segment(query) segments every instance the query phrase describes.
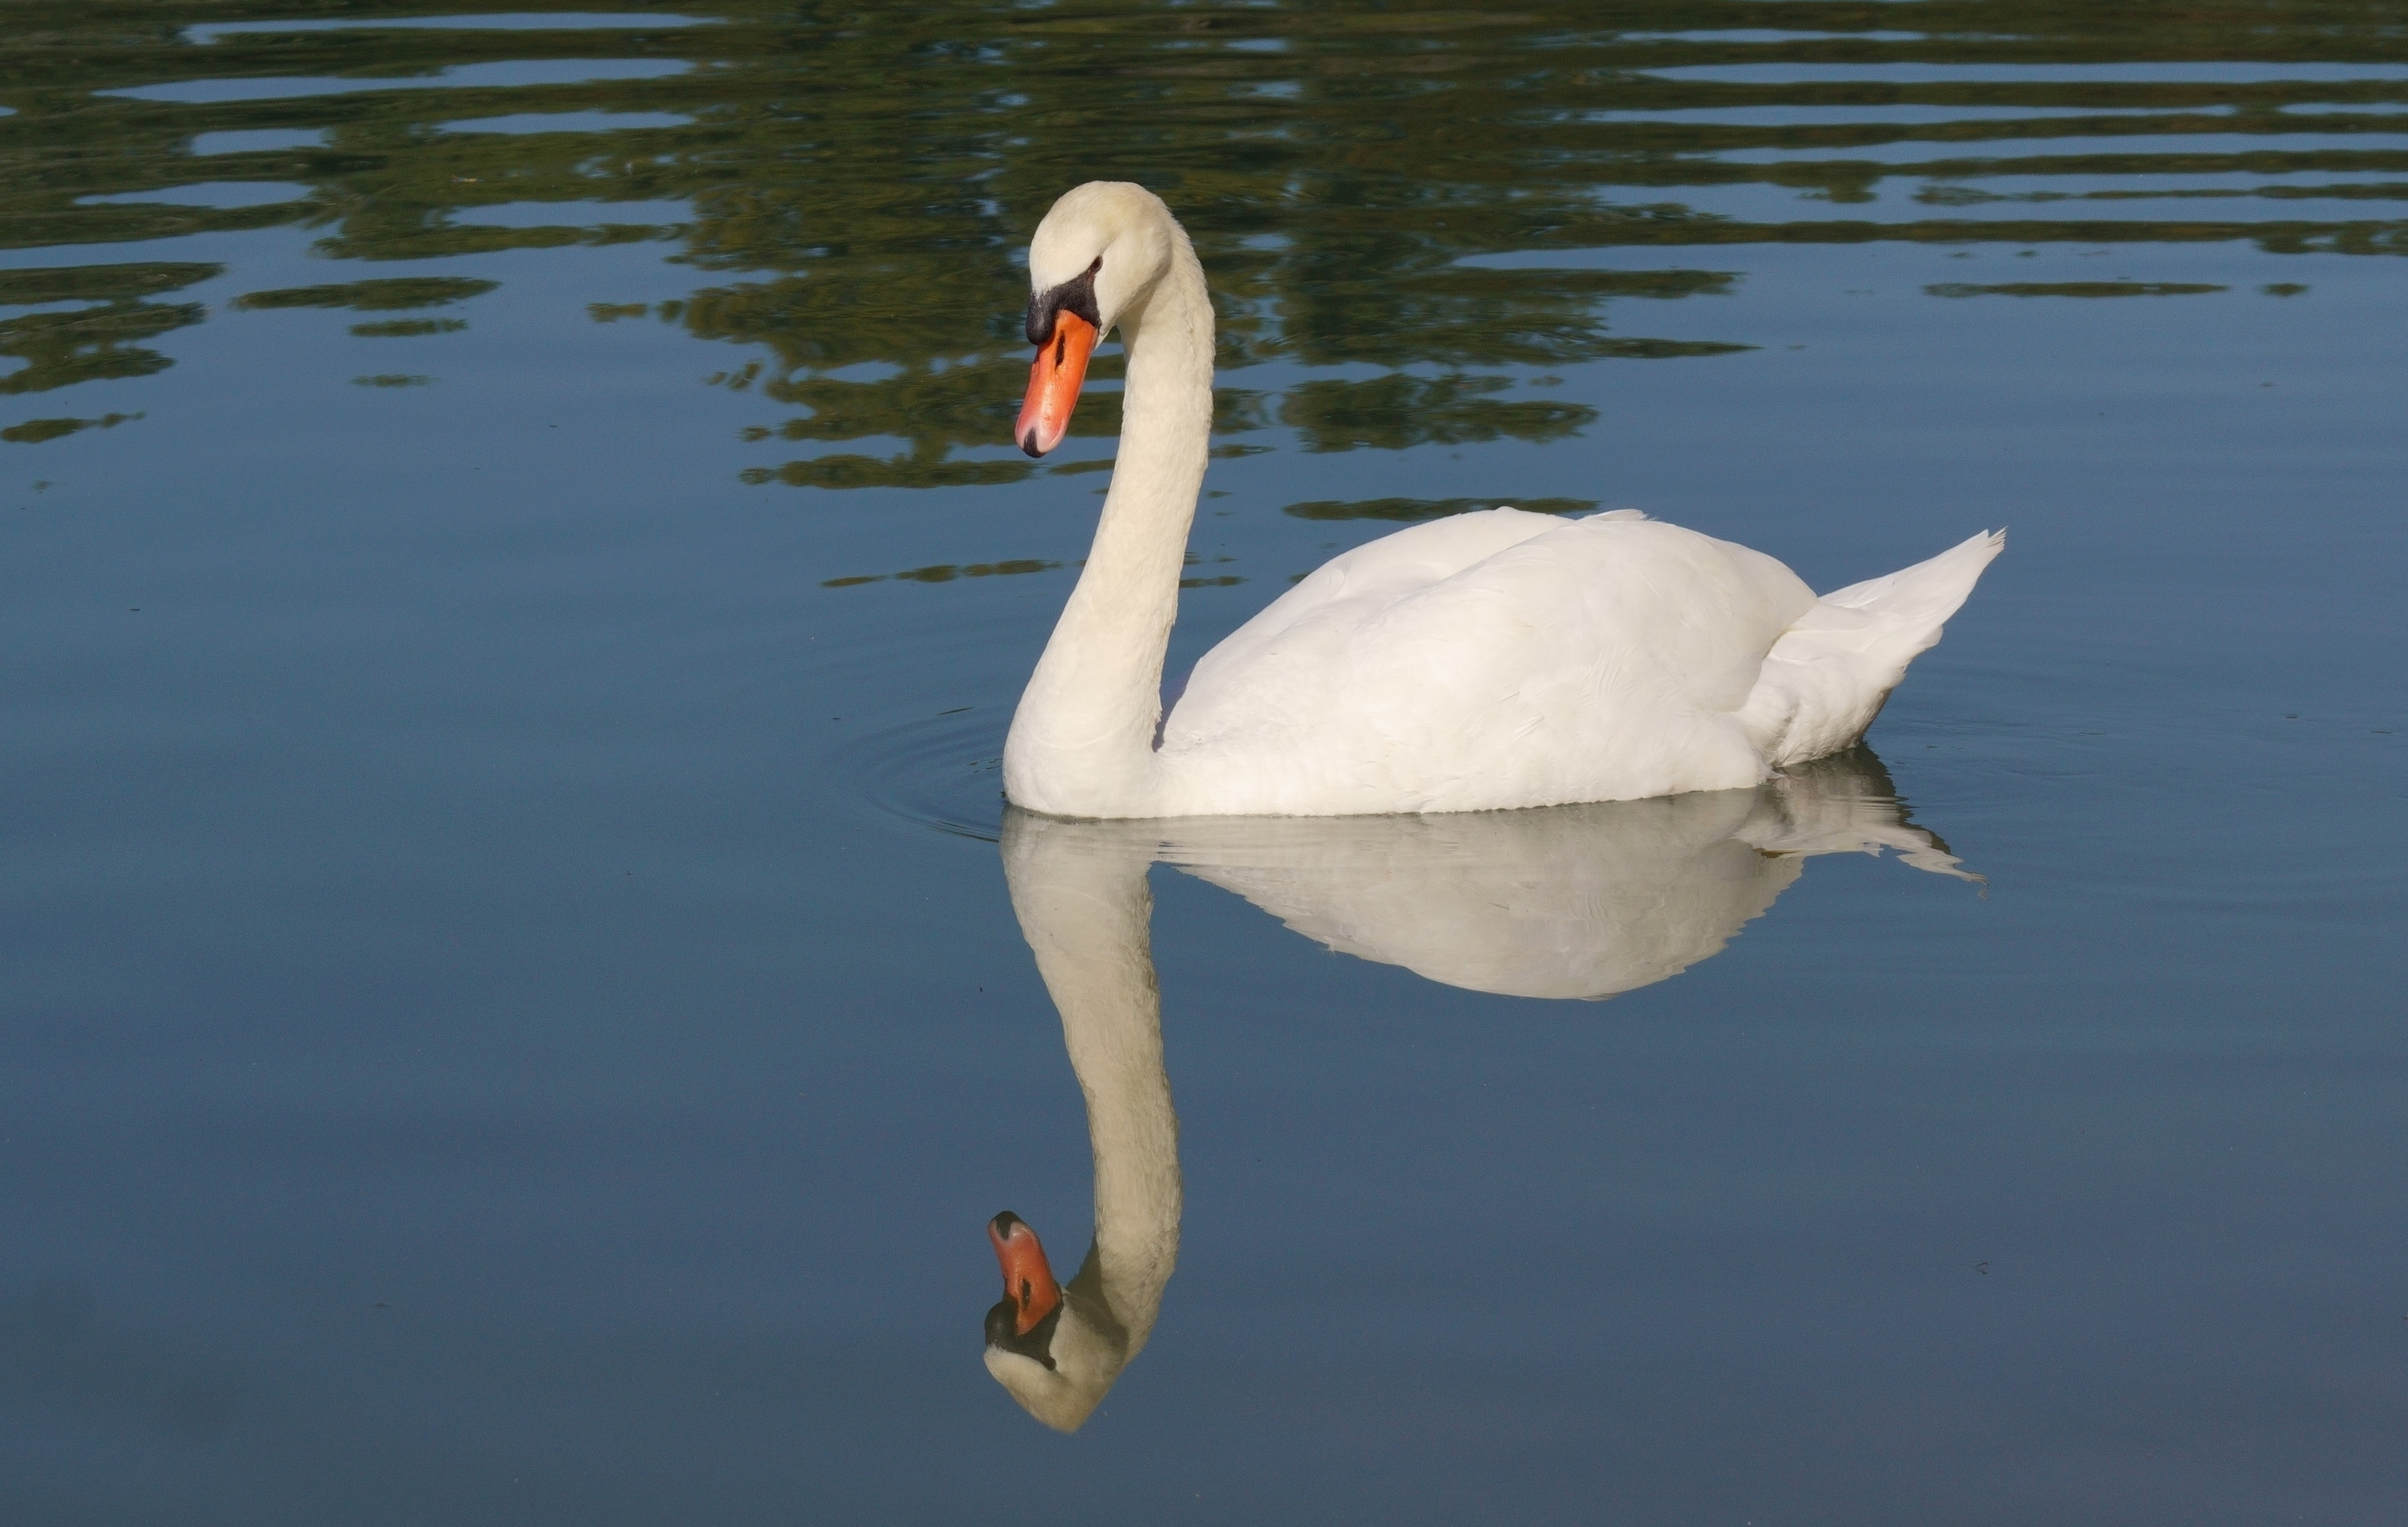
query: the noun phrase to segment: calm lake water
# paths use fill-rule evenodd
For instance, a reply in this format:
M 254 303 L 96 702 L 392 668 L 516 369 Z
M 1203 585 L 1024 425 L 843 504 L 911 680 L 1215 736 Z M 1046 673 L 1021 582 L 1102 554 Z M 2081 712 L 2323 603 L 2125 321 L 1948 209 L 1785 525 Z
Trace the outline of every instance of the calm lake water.
M 14 1523 L 2396 1523 L 2408 1492 L 2407 756 L 2408 43 L 2396 5 L 1698 4 L 1598 7 L 633 4 L 617 7 L 8 0 L 0 12 L 0 1502 Z M 2006 523 L 2010 547 L 1855 754 L 1760 793 L 1501 817 L 1149 833 L 1005 817 L 995 763 L 1012 706 L 1086 549 L 1117 423 L 1111 346 L 1067 448 L 1039 464 L 1014 452 L 1025 237 L 1058 193 L 1091 177 L 1141 179 L 1186 220 L 1220 302 L 1222 403 L 1174 671 L 1334 550 L 1456 507 L 1637 508 L 1765 549 L 1830 589 Z M 1101 1170 L 1119 1222 L 1176 1242 L 1176 1267 L 1112 1284 L 1118 1379 L 1042 1425 L 982 1363 L 998 1208 L 1031 1222 L 1068 1277 L 1095 1223 Z

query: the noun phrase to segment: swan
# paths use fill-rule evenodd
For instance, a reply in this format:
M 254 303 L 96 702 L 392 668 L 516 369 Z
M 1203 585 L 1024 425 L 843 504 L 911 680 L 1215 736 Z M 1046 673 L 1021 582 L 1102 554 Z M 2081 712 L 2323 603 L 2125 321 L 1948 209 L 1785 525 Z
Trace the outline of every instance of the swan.
M 1472 811 L 1630 799 L 1756 786 L 1780 769 L 1844 749 L 1859 739 L 1913 657 L 1933 645 L 2004 539 L 1985 531 L 1924 563 L 1820 596 L 1771 556 L 1622 509 L 1569 521 L 1502 507 L 1412 526 L 1335 557 L 1275 600 L 1197 662 L 1175 707 L 1163 715 L 1160 678 L 1211 427 L 1214 324 L 1204 276 L 1186 234 L 1159 197 L 1134 183 L 1096 181 L 1068 191 L 1043 218 L 1030 243 L 1027 338 L 1038 348 L 1014 439 L 1039 457 L 1064 437 L 1095 344 L 1117 327 L 1126 350 L 1124 416 L 1116 464 L 1089 556 L 1017 707 L 1003 752 L 1005 796 L 1024 808 L 1075 817 L 1310 816 Z
M 1005 1293 L 985 1316 L 986 1367 L 1026 1411 L 1060 1432 L 1082 1426 L 1152 1334 L 1179 1253 L 1182 1186 L 1150 936 L 1149 865 L 1160 861 L 1241 895 L 1297 932 L 1338 950 L 1460 988 L 1540 998 L 1602 998 L 1664 980 L 1713 955 L 1798 878 L 1811 855 L 1893 849 L 1914 868 L 1973 881 L 1937 837 L 1907 821 L 1886 772 L 1868 749 L 1853 749 L 1747 790 L 1512 812 L 1289 819 L 1076 820 L 1008 808 L 999 846 L 1011 904 L 1062 1021 L 1065 1046 L 1086 1104 L 1094 1163 L 1095 1241 L 1075 1277 L 1058 1283 L 1036 1230 L 1008 1210 L 988 1224 Z

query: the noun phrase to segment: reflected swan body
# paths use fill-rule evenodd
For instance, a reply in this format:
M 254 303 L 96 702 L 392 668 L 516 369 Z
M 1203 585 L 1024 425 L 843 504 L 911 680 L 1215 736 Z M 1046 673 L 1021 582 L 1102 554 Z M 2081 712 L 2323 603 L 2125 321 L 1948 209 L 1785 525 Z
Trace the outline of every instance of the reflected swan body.
M 1940 839 L 1908 821 L 1879 760 L 1856 749 L 1749 790 L 1514 812 L 1308 819 L 1071 820 L 1012 809 L 1003 822 L 1002 855 L 1013 906 L 1062 1020 L 1066 1046 L 1086 1102 L 1095 1164 L 1095 1241 L 1078 1275 L 1056 1291 L 1032 1231 L 1008 1213 L 991 1227 L 1008 1292 L 987 1320 L 987 1367 L 1032 1415 L 1060 1431 L 1080 1427 L 1150 1336 L 1177 1257 L 1182 1197 L 1175 1115 L 1163 1057 L 1159 994 L 1150 951 L 1148 867 L 1163 862 L 1239 893 L 1297 932 L 1343 952 L 1404 966 L 1442 984 L 1531 997 L 1605 997 L 1663 980 L 1713 955 L 1794 881 L 1813 854 L 1892 850 L 1915 868 L 1972 881 Z
M 1785 566 L 1765 554 L 1623 510 L 1570 521 L 1503 507 L 1414 525 L 1340 555 L 1297 583 L 1199 661 L 1175 707 L 1162 715 L 1160 677 L 1211 428 L 1213 321 L 1203 275 L 1185 233 L 1157 197 L 1132 183 L 1090 182 L 1062 196 L 1031 240 L 1028 337 L 1039 348 L 1016 436 L 1033 456 L 1062 438 L 1094 344 L 1117 326 L 1126 345 L 1124 421 L 1116 466 L 1090 555 L 1015 713 L 1004 753 L 1005 793 L 1015 805 L 1056 815 L 1104 818 L 1464 812 L 1742 789 L 1856 742 L 1912 659 L 1933 644 L 2004 539 L 1985 532 L 1920 564 L 1818 597 Z
M 1245 898 L 1295 931 L 1337 951 L 1403 967 L 1440 984 L 1502 994 L 1552 999 L 1604 998 L 1667 979 L 1719 952 L 1742 925 L 1765 912 L 1815 853 L 1897 851 L 1905 863 L 1934 873 L 1972 880 L 1932 835 L 1905 821 L 1885 771 L 1862 751 L 1825 760 L 1758 788 L 1524 811 L 1323 820 L 1201 819 L 1163 823 L 1157 857 Z

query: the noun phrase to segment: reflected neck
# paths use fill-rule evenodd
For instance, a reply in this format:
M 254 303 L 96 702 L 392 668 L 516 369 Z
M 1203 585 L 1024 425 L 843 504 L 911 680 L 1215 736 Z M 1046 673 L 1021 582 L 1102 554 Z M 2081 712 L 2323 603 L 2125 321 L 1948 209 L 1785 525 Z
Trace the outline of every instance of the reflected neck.
M 1177 1151 L 1177 1122 L 1164 1061 L 1158 989 L 1150 950 L 1149 850 L 1095 838 L 1093 826 L 1013 814 L 1005 826 L 1003 855 L 1013 908 L 1062 1020 L 1065 1045 L 1086 1104 L 1094 1160 L 1095 1242 L 1089 1259 L 1071 1284 L 1070 1296 L 1102 1300 L 1116 1326 L 1123 1363 L 1144 1346 L 1176 1261 L 1182 1195 Z
M 1089 557 L 1015 714 L 1003 759 L 1006 794 L 1022 806 L 1071 817 L 1154 815 L 1158 768 L 1153 746 L 1161 712 L 1160 682 L 1189 533 L 1208 457 L 1212 399 L 1213 321 L 1203 275 L 1185 236 L 1174 224 L 1169 267 L 1136 309 L 1119 319 L 1127 358 L 1118 460 Z

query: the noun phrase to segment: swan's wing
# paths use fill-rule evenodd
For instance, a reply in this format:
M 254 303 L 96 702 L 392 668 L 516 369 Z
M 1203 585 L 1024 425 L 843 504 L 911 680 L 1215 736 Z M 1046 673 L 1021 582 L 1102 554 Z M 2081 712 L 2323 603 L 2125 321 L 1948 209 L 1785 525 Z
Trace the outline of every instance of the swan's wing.
M 1338 555 L 1312 572 L 1222 641 L 1197 664 L 1188 685 L 1192 690 L 1216 674 L 1243 668 L 1278 645 L 1297 624 L 1350 608 L 1367 612 L 1386 607 L 1517 544 L 1563 527 L 1565 520 L 1510 507 L 1452 515 L 1400 530 Z M 1614 511 L 1617 515 L 1641 517 L 1637 511 Z
M 1763 778 L 1763 764 L 1730 714 L 1748 697 L 1771 644 L 1815 604 L 1813 592 L 1772 558 L 1689 531 L 1626 515 L 1552 522 L 1449 573 L 1399 546 L 1369 569 L 1383 573 L 1269 612 L 1203 660 L 1163 731 L 1163 756 L 1181 761 L 1196 811 L 1244 809 L 1256 799 L 1304 816 L 1368 809 L 1452 810 L 1620 798 L 1750 785 Z M 1534 517 L 1516 516 L 1496 528 L 1520 533 Z
M 1859 740 L 1914 657 L 1939 641 L 1944 621 L 1962 605 L 1985 567 L 2003 547 L 2005 534 L 1984 532 L 1924 563 L 1826 594 L 1773 645 L 1739 718 L 1769 763 L 1776 767 L 1821 757 Z

